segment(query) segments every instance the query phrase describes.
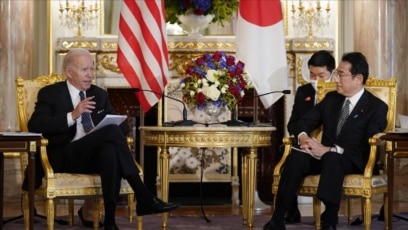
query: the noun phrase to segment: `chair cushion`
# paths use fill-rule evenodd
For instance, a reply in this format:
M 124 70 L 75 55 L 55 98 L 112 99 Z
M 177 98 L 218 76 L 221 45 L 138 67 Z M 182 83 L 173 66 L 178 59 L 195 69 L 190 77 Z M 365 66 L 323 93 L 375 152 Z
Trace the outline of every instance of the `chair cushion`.
M 67 189 L 97 187 L 101 187 L 101 183 L 100 176 L 96 174 L 82 174 L 60 173 L 56 173 L 54 174 L 55 180 L 55 184 L 54 186 L 59 189 Z M 122 178 L 121 182 L 121 186 L 129 186 L 128 182 Z M 43 181 L 42 186 L 40 187 L 45 188 L 46 183 L 46 179 L 44 176 Z
M 364 179 L 363 175 L 359 174 L 351 174 L 345 176 L 343 184 L 343 187 L 354 188 L 362 188 L 363 186 Z M 374 175 L 372 178 L 371 182 L 371 186 L 374 187 L 386 186 L 387 184 L 387 176 L 383 174 L 384 175 Z M 302 186 L 309 187 L 317 187 L 318 183 L 319 183 L 320 175 L 311 175 L 306 177 L 305 178 L 302 185 Z

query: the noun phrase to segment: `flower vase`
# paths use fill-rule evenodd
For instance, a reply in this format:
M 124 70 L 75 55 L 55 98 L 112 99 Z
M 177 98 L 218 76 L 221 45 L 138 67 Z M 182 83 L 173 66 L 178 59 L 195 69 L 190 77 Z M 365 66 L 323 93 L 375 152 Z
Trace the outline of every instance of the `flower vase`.
M 211 14 L 205 15 L 196 15 L 193 13 L 186 13 L 188 14 L 179 15 L 177 16 L 179 21 L 186 27 L 189 29 L 189 36 L 197 37 L 201 37 L 202 35 L 200 31 L 208 27 L 209 24 L 214 17 L 215 16 Z
M 205 111 L 210 117 L 211 118 L 208 124 L 219 123 L 218 116 L 222 114 L 220 113 L 223 113 L 225 108 L 221 106 L 217 105 L 214 105 L 214 104 L 210 102 L 206 104 Z

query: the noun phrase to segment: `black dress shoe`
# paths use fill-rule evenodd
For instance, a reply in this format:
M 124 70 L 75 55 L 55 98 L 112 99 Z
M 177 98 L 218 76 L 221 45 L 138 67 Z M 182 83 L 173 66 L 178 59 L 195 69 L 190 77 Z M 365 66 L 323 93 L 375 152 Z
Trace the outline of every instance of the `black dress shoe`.
M 166 203 L 159 199 L 160 198 L 155 197 L 151 203 L 137 203 L 136 209 L 136 213 L 138 216 L 149 215 L 149 214 L 162 213 L 170 211 L 175 209 L 179 207 L 179 204 L 170 203 Z
M 119 230 L 119 229 L 116 224 L 106 224 L 104 228 L 104 230 Z
M 89 228 L 93 228 L 93 221 L 89 221 L 84 219 L 83 216 L 82 208 L 81 207 L 78 211 L 78 215 L 80 219 L 83 226 Z M 99 227 L 103 227 L 103 223 L 99 222 Z
M 270 220 L 270 221 L 266 223 L 263 227 L 263 230 L 285 230 L 286 228 L 285 229 L 285 224 L 283 223 L 278 223 L 272 220 Z
M 291 224 L 300 223 L 301 221 L 301 215 L 299 210 L 297 209 L 293 212 L 288 212 L 286 217 L 285 218 L 285 223 L 287 224 Z

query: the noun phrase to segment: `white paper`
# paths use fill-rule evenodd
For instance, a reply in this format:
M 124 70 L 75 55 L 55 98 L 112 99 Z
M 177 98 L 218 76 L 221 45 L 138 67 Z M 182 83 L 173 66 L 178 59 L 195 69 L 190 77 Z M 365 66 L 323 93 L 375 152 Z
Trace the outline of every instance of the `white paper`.
M 400 114 L 398 116 L 400 124 L 400 127 L 403 128 L 408 129 L 408 116 Z
M 120 125 L 122 122 L 126 120 L 127 116 L 128 115 L 121 115 L 107 114 L 101 122 L 90 131 L 91 132 L 95 131 L 107 125 L 114 124 L 116 125 Z
M 398 134 L 404 133 L 408 133 L 408 128 L 395 128 L 395 131 L 391 132 L 392 133 L 400 133 Z
M 42 136 L 42 134 L 41 133 L 25 132 L 0 132 L 0 135 L 5 136 Z
M 316 156 L 311 153 L 297 147 L 292 146 L 291 148 L 298 151 L 308 154 L 314 158 L 318 160 L 320 160 L 320 157 Z

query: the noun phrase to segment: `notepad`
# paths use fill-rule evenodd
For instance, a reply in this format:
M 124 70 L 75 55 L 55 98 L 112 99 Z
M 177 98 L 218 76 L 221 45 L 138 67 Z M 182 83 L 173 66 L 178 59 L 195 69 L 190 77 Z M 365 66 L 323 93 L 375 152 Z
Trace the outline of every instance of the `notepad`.
M 400 114 L 398 116 L 400 124 L 400 127 L 403 128 L 408 129 L 408 116 Z
M 294 150 L 308 154 L 314 158 L 318 160 L 320 160 L 320 157 L 318 156 L 316 156 L 312 154 L 311 153 L 306 151 L 302 149 L 298 146 L 292 146 L 291 148 Z
M 42 136 L 42 134 L 41 133 L 25 132 L 20 132 L 16 131 L 18 132 L 0 132 L 0 135 L 5 136 Z
M 119 125 L 124 121 L 126 120 L 127 116 L 125 115 L 121 115 L 107 114 L 102 121 L 89 132 L 90 133 L 95 131 L 105 126 L 112 124 Z

